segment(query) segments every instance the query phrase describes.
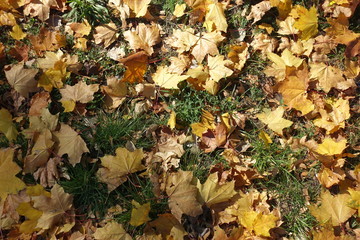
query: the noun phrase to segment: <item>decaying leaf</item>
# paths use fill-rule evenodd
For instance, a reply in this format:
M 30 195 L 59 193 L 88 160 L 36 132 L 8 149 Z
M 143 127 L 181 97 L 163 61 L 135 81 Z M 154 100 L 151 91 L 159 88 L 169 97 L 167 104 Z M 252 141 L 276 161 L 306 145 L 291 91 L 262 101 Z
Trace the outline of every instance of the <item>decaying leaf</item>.
M 130 240 L 132 239 L 130 235 L 128 234 L 127 234 L 122 225 L 114 221 L 107 223 L 104 227 L 100 228 L 97 228 L 94 234 L 94 238 L 97 240 Z
M 125 38 L 129 43 L 131 48 L 136 51 L 139 50 L 144 50 L 149 56 L 153 54 L 153 46 L 158 43 L 160 42 L 160 31 L 157 25 L 155 24 L 150 25 L 146 25 L 142 23 L 141 23 L 135 28 L 137 29 L 132 29 L 124 32 L 124 36 Z
M 118 37 L 117 28 L 115 24 L 111 22 L 111 23 L 99 26 L 95 28 L 94 39 L 95 39 L 95 43 L 98 44 L 103 43 L 105 48 L 109 47 Z

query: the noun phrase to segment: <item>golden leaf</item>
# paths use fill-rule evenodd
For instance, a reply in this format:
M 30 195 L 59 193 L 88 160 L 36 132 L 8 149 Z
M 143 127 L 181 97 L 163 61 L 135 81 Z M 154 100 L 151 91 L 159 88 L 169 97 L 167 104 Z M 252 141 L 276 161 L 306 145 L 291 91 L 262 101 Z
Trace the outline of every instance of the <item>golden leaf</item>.
M 25 38 L 27 35 L 28 34 L 24 33 L 19 25 L 15 25 L 14 27 L 13 25 L 12 31 L 10 33 L 11 37 L 16 40 L 20 40 Z
M 151 220 L 148 215 L 149 215 L 150 209 L 150 202 L 142 205 L 137 202 L 134 200 L 132 200 L 132 203 L 133 207 L 131 213 L 131 218 L 129 222 L 130 224 L 131 225 L 136 227 L 141 225 Z
M 300 13 L 300 17 L 299 18 L 294 25 L 294 27 L 301 31 L 301 39 L 306 40 L 307 40 L 314 36 L 318 33 L 318 24 L 317 13 L 317 9 L 313 6 L 308 10 L 306 9 Z
M 101 228 L 97 228 L 93 236 L 96 240 L 132 240 L 132 237 L 128 234 L 126 232 L 122 225 L 113 221 L 112 222 L 108 222 L 105 226 Z
M 136 50 L 134 51 L 140 50 L 144 50 L 149 56 L 153 54 L 154 50 L 153 51 L 153 46 L 161 41 L 160 36 L 160 30 L 156 24 L 148 25 L 146 25 L 142 23 L 138 24 L 140 25 L 137 25 L 136 29 L 131 29 L 124 32 L 124 34 L 125 40 L 129 42 L 131 49 Z
M 347 142 L 346 139 L 342 139 L 341 141 L 335 142 L 332 138 L 326 137 L 321 144 L 319 144 L 316 150 L 316 152 L 322 155 L 329 156 L 340 154 L 345 150 Z
M 4 108 L 0 109 L 0 132 L 4 133 L 6 137 L 9 141 L 16 139 L 18 132 L 15 125 L 14 125 L 12 120 L 12 116 L 8 110 Z
M 112 22 L 108 23 L 110 24 L 106 24 L 96 27 L 95 30 L 94 35 L 95 43 L 98 44 L 103 43 L 105 48 L 109 47 L 114 41 L 118 38 L 117 29 L 116 25 Z
M 277 217 L 272 214 L 263 214 L 252 210 L 250 211 L 244 212 L 239 218 L 241 225 L 243 225 L 248 231 L 253 232 L 258 236 L 269 237 L 270 237 L 270 232 L 268 231 L 272 228 L 276 227 L 276 223 L 278 219 L 278 217 Z
M 278 134 L 281 135 L 284 128 L 290 127 L 293 123 L 292 121 L 287 120 L 283 118 L 282 117 L 284 113 L 284 109 L 283 107 L 279 107 L 273 111 L 270 110 L 272 109 L 264 109 L 262 113 L 256 115 L 257 118 L 264 123 L 268 125 L 269 128 Z

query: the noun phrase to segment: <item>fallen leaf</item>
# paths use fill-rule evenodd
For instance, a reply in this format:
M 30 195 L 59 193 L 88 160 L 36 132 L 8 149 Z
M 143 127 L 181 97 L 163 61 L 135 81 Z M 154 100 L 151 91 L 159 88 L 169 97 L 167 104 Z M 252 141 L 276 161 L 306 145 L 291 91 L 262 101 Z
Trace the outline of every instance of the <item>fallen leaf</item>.
M 199 189 L 199 193 L 203 202 L 209 207 L 210 207 L 215 204 L 223 202 L 230 200 L 233 196 L 237 194 L 237 193 L 234 189 L 234 182 L 228 182 L 222 185 L 219 184 L 218 179 L 217 173 L 211 173 L 203 185 L 198 180 L 197 187 Z
M 54 51 L 66 46 L 66 37 L 58 31 L 51 31 L 44 27 L 42 29 L 41 27 L 39 34 L 35 35 L 32 35 L 28 36 L 34 50 L 36 51 L 38 55 L 42 55 L 43 52 L 48 51 Z
M 175 111 L 171 111 L 171 113 L 168 121 L 167 124 L 171 129 L 174 129 L 176 125 L 176 115 Z
M 175 6 L 174 10 L 173 15 L 177 17 L 180 17 L 184 15 L 184 12 L 186 8 L 186 4 L 178 4 L 178 2 Z
M 100 158 L 102 167 L 104 168 L 100 168 L 98 172 L 98 176 L 100 177 L 100 180 L 108 184 L 109 191 L 113 190 L 122 183 L 126 181 L 127 175 L 133 173 L 146 169 L 142 163 L 144 157 L 142 149 L 136 149 L 135 151 L 131 152 L 125 148 L 120 147 L 116 149 L 115 156 L 109 155 L 105 155 L 104 157 Z
M 351 199 L 349 203 L 349 206 L 357 210 L 358 214 L 360 213 L 360 192 L 359 190 L 351 189 L 351 188 L 347 190 L 349 193 L 351 197 Z
M 265 14 L 268 10 L 270 10 L 272 6 L 271 7 L 270 1 L 261 1 L 261 2 L 252 6 L 251 5 L 251 10 L 249 15 L 246 17 L 248 21 L 249 20 L 254 19 L 253 22 L 254 23 L 255 23 L 261 19 Z
M 299 18 L 294 25 L 294 27 L 301 31 L 301 36 L 300 34 L 301 39 L 306 40 L 307 40 L 314 36 L 318 33 L 318 27 L 317 10 L 313 5 L 309 10 L 305 9 L 304 10 L 300 12 L 300 16 Z
M 131 213 L 131 218 L 129 222 L 129 224 L 136 227 L 141 225 L 151 220 L 148 215 L 149 215 L 150 209 L 150 203 L 146 203 L 142 205 L 137 202 L 134 200 L 132 200 L 132 203 L 133 207 Z
M 28 34 L 24 33 L 19 25 L 14 25 L 16 26 L 13 26 L 11 33 L 10 31 L 10 35 L 13 39 L 17 40 L 21 40 L 24 39 L 27 35 Z
M 278 108 L 273 111 L 270 110 L 272 109 L 264 109 L 262 113 L 256 115 L 257 118 L 264 123 L 272 130 L 278 134 L 281 135 L 284 128 L 290 127 L 293 123 L 292 121 L 287 120 L 283 118 L 282 117 L 284 113 L 284 108 L 279 106 Z
M 4 133 L 6 137 L 9 141 L 15 140 L 17 136 L 18 132 L 14 123 L 13 122 L 12 116 L 8 110 L 4 108 L 0 109 L 0 132 Z
M 144 75 L 147 69 L 148 63 L 148 56 L 147 56 L 145 51 L 140 51 L 142 52 L 135 53 L 130 55 L 125 58 L 118 60 L 125 65 L 126 69 L 126 70 L 123 76 L 122 81 L 132 83 L 138 83 L 143 82 L 144 78 Z
M 319 222 L 322 226 L 328 222 L 334 226 L 338 226 L 346 221 L 357 211 L 347 206 L 348 202 L 351 200 L 351 196 L 348 194 L 340 194 L 333 196 L 330 192 L 326 190 L 326 191 L 322 192 L 320 196 L 321 202 L 321 206 L 319 207 L 315 205 L 309 205 L 310 212 Z
M 117 29 L 116 25 L 112 22 L 111 22 L 108 24 L 101 25 L 95 28 L 94 35 L 95 43 L 98 44 L 103 43 L 105 48 L 109 47 L 114 41 L 118 38 Z
M 64 190 L 59 184 L 55 184 L 51 190 L 51 197 L 46 196 L 42 195 L 32 197 L 33 203 L 34 201 L 33 207 L 43 212 L 37 223 L 36 228 L 49 229 L 60 223 L 64 221 L 67 216 L 66 213 L 68 211 L 72 208 L 72 204 L 73 198 L 70 194 L 64 192 Z
M 127 234 L 122 225 L 116 222 L 112 221 L 110 222 L 108 222 L 105 226 L 101 228 L 97 228 L 93 236 L 96 240 L 132 240 L 132 237 L 128 234 Z
M 124 3 L 129 6 L 129 7 L 136 15 L 136 17 L 144 17 L 147 12 L 148 5 L 150 4 L 151 0 L 123 0 Z
M 161 67 L 158 67 L 156 72 L 152 75 L 153 81 L 159 86 L 166 89 L 178 89 L 178 83 L 179 83 L 185 80 L 190 77 L 187 75 L 182 75 L 169 73 L 169 72 L 168 68 L 164 66 L 159 66 Z
M 89 149 L 87 147 L 85 142 L 79 134 L 75 131 L 68 125 L 61 123 L 61 126 L 59 131 L 53 133 L 57 145 L 55 151 L 56 149 L 57 154 L 61 156 L 68 153 L 69 161 L 74 167 L 75 164 L 80 162 L 83 153 L 89 152 Z
M 90 34 L 92 26 L 91 28 L 91 26 L 86 19 L 81 23 L 73 23 L 69 24 L 69 26 L 74 33 L 75 33 L 74 37 L 78 38 L 82 38 L 84 36 L 88 36 Z
M 19 228 L 20 232 L 25 233 L 32 233 L 41 229 L 36 227 L 39 219 L 43 213 L 43 212 L 36 209 L 29 203 L 31 202 L 23 202 L 17 207 L 16 211 L 21 215 L 26 217 L 27 219 L 23 222 L 21 224 Z
M 256 236 L 270 237 L 270 233 L 269 230 L 275 227 L 276 227 L 276 223 L 278 219 L 275 215 L 271 214 L 266 215 L 252 210 L 253 211 L 248 211 L 243 213 L 239 219 L 240 223 L 249 231 L 254 232 Z
M 149 56 L 153 54 L 154 50 L 153 51 L 153 46 L 161 41 L 160 36 L 160 31 L 157 24 L 146 25 L 142 23 L 141 23 L 135 28 L 137 29 L 131 29 L 124 32 L 124 34 L 125 40 L 129 42 L 131 49 L 136 50 L 134 51 L 140 50 L 144 50 Z
M 24 67 L 24 64 L 25 63 L 21 62 L 17 64 L 6 65 L 4 68 L 6 78 L 11 86 L 24 97 L 28 97 L 29 92 L 34 92 L 39 89 L 37 89 L 37 83 L 35 79 L 34 78 L 38 71 L 37 69 L 28 69 Z
M 321 144 L 319 144 L 316 150 L 316 152 L 322 155 L 329 156 L 340 154 L 345 150 L 347 143 L 346 139 L 342 139 L 342 140 L 337 142 L 332 139 L 332 138 L 326 137 Z
M 14 150 L 10 148 L 0 148 L 0 200 L 3 202 L 8 194 L 16 193 L 24 188 L 25 188 L 25 184 L 18 178 L 15 175 L 19 173 L 21 169 L 14 161 L 13 163 L 14 154 Z
M 35 139 L 32 139 L 35 143 L 33 147 L 32 146 L 31 154 L 27 155 L 24 160 L 24 172 L 27 173 L 34 173 L 35 169 L 36 171 L 38 167 L 41 167 L 45 165 L 49 159 L 53 145 L 54 145 L 54 141 L 52 141 L 52 134 L 49 129 L 44 129 L 42 133 Z
M 219 83 L 220 79 L 228 77 L 232 75 L 233 73 L 233 71 L 227 67 L 227 65 L 231 65 L 231 61 L 229 60 L 224 60 L 224 56 L 220 55 L 218 55 L 214 57 L 210 56 L 208 56 L 208 60 L 209 74 L 212 80 Z
M 65 108 L 65 112 L 70 112 L 74 110 L 76 102 L 84 103 L 85 104 L 94 99 L 94 93 L 98 91 L 99 89 L 99 84 L 92 84 L 88 85 L 84 82 L 83 81 L 79 81 L 78 83 L 72 86 L 68 85 L 67 85 L 63 88 L 59 90 L 62 96 L 60 102 L 67 101 L 73 103 L 73 108 Z
M 224 10 L 222 3 L 216 2 L 213 3 L 209 5 L 208 6 L 208 10 L 205 16 L 205 23 L 208 22 L 212 22 L 216 26 L 216 30 L 226 32 L 227 30 L 228 25 L 225 17 Z
M 327 65 L 323 63 L 312 63 L 314 64 L 310 64 L 310 79 L 314 79 L 319 81 L 319 87 L 324 91 L 327 93 L 333 88 L 341 89 L 341 85 L 340 84 L 345 81 L 342 71 L 338 68 L 333 66 Z
M 202 209 L 200 203 L 197 202 L 196 197 L 198 193 L 198 189 L 193 183 L 193 175 L 191 171 L 184 171 L 180 170 L 180 171 L 176 173 L 172 173 L 167 176 L 166 193 L 169 197 L 169 206 L 172 213 L 176 219 L 180 220 L 182 215 L 185 214 L 195 217 L 202 213 Z

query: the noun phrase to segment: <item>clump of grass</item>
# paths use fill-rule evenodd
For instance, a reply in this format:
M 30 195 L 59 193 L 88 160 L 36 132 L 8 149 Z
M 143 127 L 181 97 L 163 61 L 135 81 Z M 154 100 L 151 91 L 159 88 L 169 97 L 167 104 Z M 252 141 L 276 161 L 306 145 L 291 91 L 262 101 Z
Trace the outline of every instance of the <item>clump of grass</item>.
M 63 17 L 72 21 L 76 22 L 80 22 L 86 19 L 91 25 L 95 25 L 103 23 L 106 23 L 110 21 L 110 15 L 108 10 L 106 6 L 106 2 L 102 0 L 69 0 L 69 5 L 71 9 L 68 13 L 64 14 Z
M 98 217 L 102 217 L 106 214 L 108 209 L 115 204 L 115 198 L 114 194 L 108 193 L 106 184 L 99 182 L 96 176 L 97 166 L 96 164 L 91 164 L 87 163 L 83 165 L 78 164 L 73 167 L 69 163 L 65 168 L 65 172 L 68 176 L 70 180 L 61 180 L 60 185 L 64 188 L 65 192 L 73 195 L 74 199 L 73 203 L 79 214 L 86 214 L 89 216 L 94 215 Z
M 184 154 L 183 155 L 180 160 L 180 168 L 185 171 L 193 171 L 193 175 L 197 178 L 203 183 L 207 179 L 211 167 L 217 164 L 222 164 L 225 168 L 229 168 L 228 162 L 220 155 L 223 150 L 217 150 L 211 153 L 205 153 L 200 150 L 195 144 L 189 143 Z

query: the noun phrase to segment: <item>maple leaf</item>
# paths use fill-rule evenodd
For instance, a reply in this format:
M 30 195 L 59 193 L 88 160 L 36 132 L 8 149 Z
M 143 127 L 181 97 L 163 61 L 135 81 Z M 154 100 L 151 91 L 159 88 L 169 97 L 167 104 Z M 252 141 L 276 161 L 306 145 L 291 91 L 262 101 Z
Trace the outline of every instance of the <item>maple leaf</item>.
M 347 139 L 342 139 L 341 141 L 335 142 L 332 138 L 326 137 L 321 144 L 319 144 L 316 150 L 316 152 L 322 155 L 329 156 L 341 154 L 346 148 L 347 141 L 345 140 Z
M 60 185 L 56 184 L 51 188 L 51 197 L 43 195 L 37 196 L 32 197 L 33 203 L 34 201 L 33 207 L 43 212 L 37 223 L 36 228 L 49 229 L 59 223 L 63 221 L 66 216 L 66 212 L 72 208 L 72 203 L 73 199 L 71 195 L 64 192 L 64 189 Z
M 46 28 L 42 27 L 44 28 L 41 28 L 39 34 L 35 35 L 32 35 L 28 36 L 29 39 L 32 45 L 32 46 L 37 53 L 39 55 L 40 55 L 45 51 L 54 51 L 66 46 L 66 37 L 58 31 L 51 31 Z
M 0 201 L 4 201 L 7 195 L 12 193 L 16 193 L 21 190 L 25 187 L 25 185 L 20 179 L 15 176 L 21 169 L 14 161 L 13 163 L 14 154 L 14 150 L 10 148 L 0 148 Z
M 92 95 L 99 90 L 99 84 L 92 84 L 88 85 L 84 82 L 83 81 L 79 81 L 78 83 L 72 86 L 68 85 L 65 86 L 65 88 L 59 90 L 62 96 L 61 102 L 66 106 L 64 111 L 66 112 L 70 112 L 74 110 L 76 102 L 84 103 L 84 104 L 89 102 L 93 100 L 94 96 Z
M 13 39 L 17 40 L 21 40 L 24 39 L 27 35 L 28 34 L 24 33 L 19 25 L 14 25 L 16 26 L 13 26 L 11 33 L 10 31 L 10 35 Z
M 243 225 L 248 231 L 252 232 L 252 231 L 258 236 L 270 237 L 270 232 L 268 231 L 272 228 L 276 227 L 276 223 L 278 219 L 278 217 L 277 217 L 272 214 L 263 214 L 252 210 L 250 211 L 244 212 L 239 219 L 242 226 Z
M 319 87 L 327 93 L 331 90 L 331 88 L 343 89 L 341 85 L 341 84 L 345 82 L 342 71 L 338 68 L 333 66 L 327 65 L 323 63 L 312 63 L 314 64 L 310 64 L 310 77 L 311 79 L 315 79 L 319 81 Z
M 305 77 L 301 79 L 301 78 L 294 76 L 290 76 L 285 80 L 281 82 L 277 85 L 279 92 L 282 94 L 284 102 L 289 108 L 294 108 L 302 112 L 302 116 L 312 111 L 315 107 L 313 103 L 308 99 L 307 98 L 307 91 L 308 85 Z
M 334 185 L 339 183 L 340 181 L 345 179 L 345 172 L 340 169 L 341 168 L 330 169 L 326 167 L 320 170 L 320 171 L 317 175 L 317 177 L 320 183 L 327 188 L 329 188 Z
M 299 30 L 294 27 L 295 22 L 296 22 L 294 18 L 292 17 L 287 17 L 285 20 L 280 22 L 279 25 L 280 28 L 279 29 L 277 32 L 282 35 L 294 35 L 299 33 Z
M 319 112 L 321 116 L 321 118 L 316 118 L 318 119 L 313 120 L 315 126 L 326 129 L 327 133 L 329 134 L 337 131 L 341 128 L 345 128 L 345 121 L 350 118 L 350 108 L 349 101 L 341 98 L 336 100 L 334 99 L 326 99 L 325 102 L 326 103 L 325 107 L 330 109 L 319 109 Z
M 330 192 L 326 190 L 327 191 L 322 192 L 320 196 L 321 202 L 321 206 L 319 207 L 312 205 L 309 206 L 310 213 L 319 221 L 322 225 L 328 222 L 334 226 L 338 226 L 346 221 L 357 211 L 347 206 L 348 202 L 351 200 L 351 196 L 348 194 L 340 194 L 333 196 Z
M 4 68 L 6 78 L 11 86 L 24 97 L 28 97 L 29 92 L 35 92 L 37 89 L 37 83 L 34 78 L 38 71 L 37 69 L 28 69 L 24 68 L 24 64 L 25 63 L 21 62 L 17 64 L 6 65 Z
M 1 109 L 0 110 L 0 132 L 4 133 L 7 139 L 8 139 L 11 141 L 15 139 L 16 139 L 18 132 L 15 125 L 13 124 L 12 120 L 12 116 L 8 110 L 3 108 Z
M 248 47 L 249 46 L 245 43 L 243 43 L 239 45 L 232 45 L 230 48 L 230 50 L 227 57 L 234 63 L 234 68 L 235 68 L 240 71 L 244 66 L 249 56 Z
M 157 24 L 146 25 L 142 23 L 141 23 L 135 28 L 137 29 L 132 29 L 124 32 L 124 34 L 125 40 L 129 42 L 131 49 L 135 50 L 135 51 L 140 49 L 145 51 L 149 56 L 153 54 L 153 50 L 152 46 L 153 46 L 161 41 L 160 36 L 160 31 Z
M 317 10 L 314 6 L 309 9 L 310 10 L 305 9 L 299 13 L 300 17 L 299 18 L 294 25 L 294 27 L 301 31 L 301 39 L 306 40 L 307 40 L 314 36 L 318 33 L 318 23 L 317 14 Z
M 95 30 L 94 35 L 95 43 L 98 44 L 103 43 L 105 48 L 106 48 L 112 44 L 118 37 L 117 29 L 116 25 L 112 22 L 108 23 L 110 24 L 106 24 L 96 27 Z
M 29 116 L 39 116 L 41 115 L 41 111 L 47 107 L 49 103 L 50 98 L 50 94 L 47 92 L 38 92 L 31 98 L 30 103 Z
M 135 53 L 128 56 L 126 58 L 120 59 L 120 62 L 124 64 L 126 68 L 126 70 L 123 76 L 122 81 L 132 83 L 143 82 L 144 75 L 147 69 L 148 63 L 148 56 L 147 56 L 145 51 L 140 51 L 142 52 Z
M 132 203 L 133 207 L 131 213 L 131 218 L 129 222 L 131 225 L 136 227 L 141 225 L 151 220 L 148 215 L 150 211 L 150 202 L 142 205 L 137 202 L 134 200 L 132 200 Z
M 194 217 L 202 213 L 202 209 L 200 203 L 195 199 L 198 193 L 198 189 L 193 183 L 193 175 L 191 171 L 184 171 L 180 170 L 180 171 L 176 173 L 172 173 L 167 176 L 166 193 L 169 197 L 169 206 L 172 213 L 179 221 L 182 215 L 186 214 Z
M 90 34 L 92 26 L 90 25 L 86 19 L 81 23 L 70 23 L 69 26 L 71 30 L 75 33 L 74 37 L 78 38 L 82 38 L 84 36 L 88 36 Z
M 86 144 L 79 134 L 75 131 L 68 125 L 61 123 L 61 127 L 59 131 L 53 133 L 55 140 L 58 145 L 56 146 L 56 150 L 59 155 L 68 154 L 69 160 L 69 162 L 73 165 L 80 162 L 82 154 L 86 152 L 89 152 L 89 150 L 86 145 Z
M 173 13 L 174 16 L 179 17 L 183 16 L 185 14 L 184 12 L 186 8 L 186 4 L 178 4 L 178 2 L 175 6 Z
M 44 129 L 42 133 L 35 139 L 32 139 L 35 143 L 31 151 L 31 154 L 26 156 L 25 160 L 24 161 L 24 172 L 29 173 L 34 173 L 34 172 L 37 168 L 42 166 L 46 164 L 50 156 L 51 150 L 54 144 L 50 130 L 46 129 Z
M 234 189 L 234 181 L 225 183 L 226 184 L 221 185 L 219 184 L 218 179 L 217 173 L 211 173 L 203 185 L 198 180 L 197 187 L 202 200 L 206 205 L 210 207 L 215 204 L 227 201 L 237 194 L 237 193 Z
M 264 109 L 262 113 L 256 115 L 256 117 L 264 123 L 268 125 L 269 128 L 278 134 L 281 135 L 284 128 L 290 127 L 293 123 L 292 121 L 287 120 L 283 118 L 282 117 L 284 113 L 284 108 L 279 106 L 278 108 L 273 111 L 270 110 L 272 109 Z
M 50 92 L 54 87 L 57 88 L 62 88 L 64 84 L 65 79 L 70 76 L 70 73 L 66 71 L 67 64 L 62 61 L 57 61 L 54 66 L 55 67 L 46 70 L 40 77 L 38 83 L 38 87 L 43 87 L 45 90 Z
M 214 2 L 208 6 L 208 10 L 205 17 L 205 23 L 203 24 L 209 23 L 209 22 L 214 24 L 216 26 L 216 30 L 226 32 L 227 30 L 228 25 L 225 17 L 224 10 L 222 3 L 216 2 Z
M 193 47 L 190 53 L 194 56 L 198 63 L 201 63 L 207 54 L 214 55 L 220 54 L 219 53 L 217 47 L 218 43 L 219 43 L 225 39 L 221 34 L 220 32 L 214 32 L 216 31 L 208 33 L 204 33 L 199 36 L 199 38 Z
M 346 191 L 348 191 L 351 197 L 351 199 L 349 203 L 349 206 L 357 210 L 358 214 L 360 213 L 360 191 L 358 190 L 352 189 L 350 188 Z
M 264 16 L 267 11 L 271 9 L 272 6 L 271 5 L 269 1 L 263 1 L 259 3 L 252 6 L 250 14 L 246 17 L 248 19 L 246 20 L 254 19 L 254 23 L 258 21 Z
M 24 8 L 24 15 L 30 15 L 33 17 L 37 17 L 42 21 L 48 20 L 49 16 L 51 3 L 54 1 L 46 0 L 38 0 L 36 1 L 32 1 L 27 4 L 26 5 Z
M 216 128 L 215 123 L 215 117 L 209 112 L 205 110 L 202 110 L 202 112 L 201 121 L 198 123 L 193 123 L 190 125 L 194 134 L 200 137 L 202 137 L 202 134 L 208 130 L 209 129 L 213 130 Z
M 129 6 L 129 7 L 136 15 L 136 17 L 144 17 L 147 12 L 148 5 L 150 4 L 151 0 L 123 0 L 124 3 Z
M 116 222 L 112 221 L 113 222 L 108 222 L 105 226 L 101 228 L 97 228 L 93 236 L 96 240 L 132 240 L 132 237 L 128 234 L 127 234 L 122 225 Z
M 161 67 L 158 67 L 156 72 L 152 75 L 153 81 L 159 86 L 166 89 L 178 89 L 178 83 L 185 80 L 189 78 L 189 76 L 187 75 L 182 75 L 170 73 L 169 72 L 168 68 L 164 66 L 159 66 Z
M 50 158 L 47 162 L 45 166 L 39 167 L 36 172 L 35 171 L 33 175 L 36 180 L 39 180 L 41 185 L 45 187 L 50 187 L 54 186 L 54 185 L 59 178 L 60 176 L 58 169 L 58 165 L 62 160 L 62 158 L 56 157 L 53 158 Z
M 234 72 L 225 65 L 231 65 L 231 61 L 229 60 L 224 60 L 224 56 L 220 55 L 213 57 L 209 55 L 208 58 L 209 75 L 213 81 L 218 82 L 220 81 L 220 79 L 228 77 L 232 75 L 233 73 Z
M 136 149 L 135 151 L 131 152 L 125 148 L 118 147 L 115 152 L 115 156 L 110 155 L 106 155 L 99 160 L 101 160 L 101 164 L 104 168 L 99 169 L 98 173 L 97 173 L 101 181 L 106 182 L 110 191 L 114 190 L 119 185 L 127 180 L 126 176 L 129 174 L 144 170 L 145 168 L 141 161 L 144 157 L 142 149 Z
M 36 209 L 29 203 L 31 202 L 22 202 L 16 209 L 17 212 L 21 215 L 26 217 L 28 219 L 21 223 L 21 224 L 19 228 L 20 232 L 25 233 L 32 233 L 36 231 L 40 230 L 40 228 L 36 228 L 38 221 L 41 216 L 43 212 Z
M 303 59 L 296 57 L 287 49 L 286 49 L 282 52 L 281 57 L 276 54 L 269 52 L 267 53 L 267 57 L 274 63 L 263 72 L 269 76 L 274 76 L 279 82 L 285 79 L 287 73 L 290 69 L 288 68 L 291 67 L 298 68 L 303 63 Z

